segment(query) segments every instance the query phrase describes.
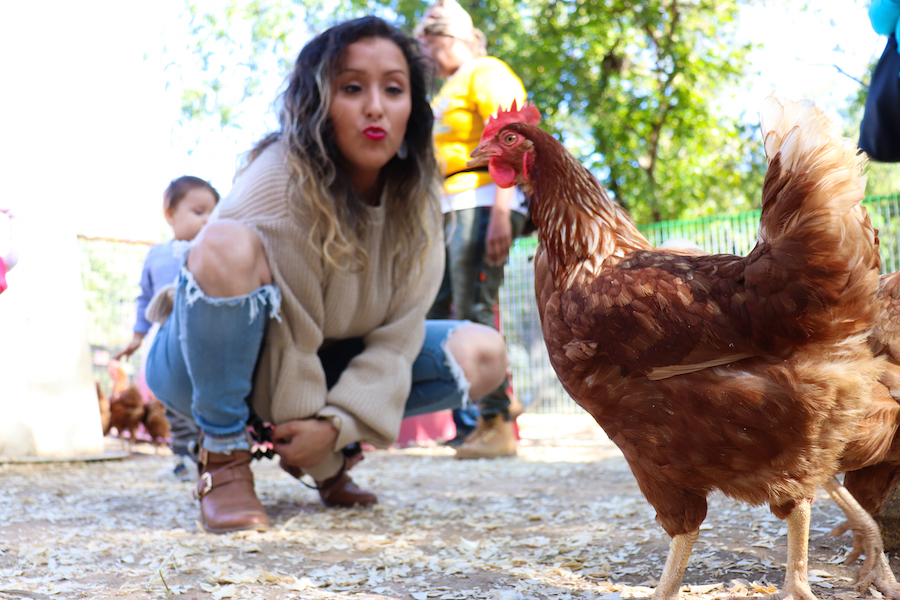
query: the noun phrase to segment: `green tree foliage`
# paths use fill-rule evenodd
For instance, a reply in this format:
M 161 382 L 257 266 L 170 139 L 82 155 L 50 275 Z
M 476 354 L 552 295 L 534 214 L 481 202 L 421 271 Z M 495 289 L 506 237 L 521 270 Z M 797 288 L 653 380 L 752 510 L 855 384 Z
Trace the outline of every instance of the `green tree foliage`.
M 118 351 L 130 341 L 136 313 L 136 299 L 141 290 L 139 284 L 143 262 L 149 248 L 148 244 L 99 239 L 80 238 L 79 243 L 81 252 L 82 274 L 86 305 L 90 319 L 88 335 L 91 345 L 104 346 L 113 351 Z
M 747 68 L 746 57 L 749 47 L 734 43 L 734 24 L 739 6 L 737 2 L 594 0 L 565 2 L 529 1 L 529 11 L 521 10 L 522 2 L 490 3 L 488 10 L 471 7 L 477 22 L 487 25 L 493 52 L 514 66 L 547 119 L 547 126 L 565 141 L 640 222 L 702 215 L 727 209 L 746 208 L 757 197 L 761 181 L 758 143 L 751 143 L 751 154 L 744 151 L 755 132 L 717 114 L 712 103 L 727 85 L 736 81 Z
M 640 222 L 700 216 L 745 209 L 758 202 L 765 160 L 756 129 L 722 115 L 715 107 L 716 98 L 746 72 L 749 47 L 735 42 L 735 22 L 740 4 L 735 0 L 650 0 L 460 0 L 489 39 L 489 52 L 512 65 L 545 118 L 543 126 L 560 138 L 598 177 Z M 343 19 L 373 12 L 410 31 L 429 4 L 418 0 L 384 0 L 379 2 L 298 0 L 229 1 L 212 12 L 204 12 L 194 0 L 188 0 L 193 54 L 198 57 L 205 80 L 184 87 L 182 108 L 186 120 L 214 115 L 225 125 L 237 123 L 241 104 L 253 95 L 263 67 L 285 73 L 303 41 L 297 33 L 310 34 Z M 238 94 L 226 88 L 226 77 L 243 82 Z

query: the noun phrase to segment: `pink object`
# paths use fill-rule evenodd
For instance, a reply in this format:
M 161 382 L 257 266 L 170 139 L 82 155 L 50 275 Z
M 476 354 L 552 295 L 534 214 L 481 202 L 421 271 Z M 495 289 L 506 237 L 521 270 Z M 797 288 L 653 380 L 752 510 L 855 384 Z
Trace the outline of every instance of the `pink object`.
M 452 418 L 452 413 L 449 409 L 407 418 L 402 421 L 396 444 L 401 447 L 416 445 L 431 445 L 437 442 L 453 439 L 456 434 L 456 428 Z
M 145 404 L 150 403 L 155 397 L 152 393 L 147 384 L 145 376 L 145 360 L 142 360 L 138 372 L 136 380 L 136 385 L 143 399 Z

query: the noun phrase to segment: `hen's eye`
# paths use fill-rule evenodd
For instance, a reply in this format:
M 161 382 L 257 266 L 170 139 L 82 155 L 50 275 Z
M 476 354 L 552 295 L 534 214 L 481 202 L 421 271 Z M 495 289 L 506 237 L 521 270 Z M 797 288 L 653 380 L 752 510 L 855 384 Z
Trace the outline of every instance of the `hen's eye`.
M 503 141 L 508 144 L 512 144 L 516 139 L 516 135 L 513 133 L 509 133 L 504 136 Z

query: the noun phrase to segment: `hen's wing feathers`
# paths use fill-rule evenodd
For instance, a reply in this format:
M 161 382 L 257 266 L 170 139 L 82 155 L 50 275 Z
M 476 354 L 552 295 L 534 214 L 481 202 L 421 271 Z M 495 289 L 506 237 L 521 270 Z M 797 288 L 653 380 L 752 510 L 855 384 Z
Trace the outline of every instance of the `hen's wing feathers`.
M 880 276 L 877 296 L 878 314 L 873 331 L 869 338 L 870 344 L 875 354 L 885 354 L 893 364 L 900 365 L 900 273 L 893 273 Z
M 600 270 L 587 265 L 583 277 L 561 293 L 560 314 L 575 336 L 566 349 L 570 358 L 604 355 L 627 370 L 658 378 L 682 374 L 760 354 L 785 358 L 799 345 L 818 343 L 835 344 L 870 327 L 876 312 L 870 298 L 878 266 L 877 237 L 860 202 L 864 193 L 858 178 L 863 165 L 852 150 L 832 140 L 824 114 L 807 106 L 772 106 L 766 116 L 771 128 L 765 133 L 769 166 L 763 192 L 763 205 L 758 244 L 748 256 L 679 254 L 654 250 L 628 252 L 618 264 L 610 257 Z M 900 290 L 888 297 L 900 304 Z
M 560 315 L 575 337 L 566 347 L 567 355 L 574 359 L 587 359 L 599 353 L 628 370 L 658 379 L 733 362 L 753 356 L 766 355 L 784 356 L 808 337 L 800 318 L 808 308 L 803 297 L 797 298 L 793 280 L 778 268 L 778 257 L 766 256 L 770 249 L 765 246 L 745 258 L 729 255 L 686 255 L 655 251 L 640 251 L 629 254 L 614 267 L 598 274 L 589 282 L 574 286 L 560 295 Z M 765 268 L 769 275 L 763 282 L 751 286 L 746 282 L 748 265 L 768 263 Z

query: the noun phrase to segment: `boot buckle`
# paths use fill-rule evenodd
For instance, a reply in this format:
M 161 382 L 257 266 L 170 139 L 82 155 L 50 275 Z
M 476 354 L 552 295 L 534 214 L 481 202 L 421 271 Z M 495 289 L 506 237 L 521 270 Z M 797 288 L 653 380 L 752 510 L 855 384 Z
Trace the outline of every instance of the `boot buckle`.
M 194 494 L 196 499 L 201 499 L 213 489 L 212 475 L 208 472 L 205 472 L 201 475 L 198 487 Z

